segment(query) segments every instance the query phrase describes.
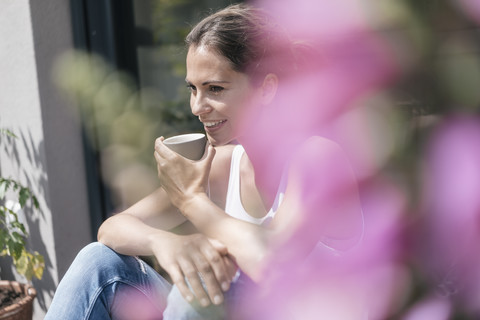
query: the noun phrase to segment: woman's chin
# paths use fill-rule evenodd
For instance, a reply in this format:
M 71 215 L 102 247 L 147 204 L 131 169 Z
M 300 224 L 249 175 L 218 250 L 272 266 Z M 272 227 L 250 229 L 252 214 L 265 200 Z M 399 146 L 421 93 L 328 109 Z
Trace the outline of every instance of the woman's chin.
M 208 134 L 207 133 L 207 137 L 210 144 L 215 147 L 231 144 L 238 144 L 238 141 L 234 138 L 225 139 L 216 137 L 218 138 L 213 137 Z

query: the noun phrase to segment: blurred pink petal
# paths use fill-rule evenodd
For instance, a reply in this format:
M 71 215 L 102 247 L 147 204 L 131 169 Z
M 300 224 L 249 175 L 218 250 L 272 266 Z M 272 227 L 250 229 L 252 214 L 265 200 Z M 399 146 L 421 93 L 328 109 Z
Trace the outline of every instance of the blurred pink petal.
M 405 194 L 390 182 L 379 180 L 364 187 L 363 181 L 357 181 L 356 168 L 369 168 L 369 175 L 373 176 L 379 165 L 373 157 L 366 157 L 359 153 L 371 147 L 368 134 L 352 134 L 351 139 L 339 139 L 339 131 L 346 128 L 341 122 L 363 97 L 384 87 L 395 74 L 395 66 L 388 49 L 365 25 L 360 1 L 282 1 L 266 0 L 259 3 L 278 19 L 283 27 L 297 39 L 308 40 L 313 49 L 309 54 L 307 68 L 283 77 L 275 102 L 268 106 L 246 108 L 244 116 L 245 135 L 239 138 L 255 168 L 255 179 L 262 189 L 274 194 L 285 166 L 295 154 L 301 169 L 296 177 L 300 182 L 295 190 L 302 206 L 291 209 L 300 222 L 286 244 L 276 248 L 269 274 L 262 285 L 265 291 L 253 289 L 244 311 L 249 313 L 248 319 L 290 319 L 302 309 L 302 319 L 362 319 L 370 312 L 380 316 L 387 315 L 404 289 L 395 279 L 406 280 L 405 272 L 396 262 L 402 250 L 402 215 L 405 209 Z M 334 151 L 328 147 L 303 151 L 300 146 L 312 136 L 326 137 L 340 144 L 339 150 L 348 149 L 347 153 Z M 329 235 L 332 225 L 354 231 L 349 237 L 337 239 Z M 362 132 L 364 118 L 361 111 L 347 123 L 356 126 L 354 132 Z M 362 201 L 357 197 L 360 182 Z M 374 293 L 381 293 L 382 299 L 375 297 Z M 323 156 L 318 153 L 328 150 Z
M 471 297 L 478 297 L 480 292 L 479 282 L 472 280 L 480 278 L 480 254 L 477 249 L 480 241 L 480 198 L 477 193 L 480 188 L 480 122 L 477 118 L 465 116 L 458 116 L 450 118 L 434 132 L 428 146 L 424 168 L 424 210 L 425 214 L 423 228 L 419 234 L 419 245 L 422 244 L 421 258 L 428 273 L 436 283 L 440 293 L 446 296 L 458 294 L 468 303 Z
M 446 320 L 450 319 L 451 309 L 451 304 L 449 300 L 444 298 L 438 297 L 426 299 L 417 303 L 408 311 L 403 320 L 422 320 L 429 319 L 442 320 Z
M 316 135 L 330 138 L 336 142 L 336 132 L 331 131 L 335 122 L 353 107 L 355 102 L 367 94 L 379 89 L 390 79 L 393 73 L 393 68 L 381 45 L 369 33 L 348 39 L 349 40 L 333 48 L 327 48 L 323 51 L 331 55 L 324 64 L 317 66 L 313 64 L 309 72 L 292 75 L 283 82 L 277 98 L 271 106 L 263 108 L 263 112 L 258 112 L 258 108 L 249 108 L 244 116 L 245 130 L 246 134 L 240 138 L 240 142 L 245 146 L 251 159 L 259 174 L 258 180 L 267 184 L 276 185 L 268 180 L 278 177 L 285 164 L 283 159 L 287 159 L 302 142 L 308 138 Z M 369 145 L 368 136 L 363 135 L 350 140 L 352 145 Z M 362 166 L 374 168 L 376 164 L 363 163 Z M 264 148 L 268 148 L 269 152 L 265 157 Z M 367 159 L 365 156 L 357 159 Z M 342 148 L 347 147 L 341 144 Z
M 453 3 L 461 8 L 464 13 L 474 19 L 479 25 L 480 23 L 480 1 L 476 0 L 452 0 Z
M 135 288 L 128 285 L 120 286 L 115 296 L 115 302 L 111 311 L 112 314 L 121 315 L 121 319 L 125 319 L 148 320 L 161 318 L 162 313 L 165 306 L 161 306 L 161 299 L 159 296 L 157 301 L 147 296 L 148 289 L 140 288 Z
M 285 260 L 284 254 L 291 258 L 288 252 L 305 250 L 305 245 L 315 239 L 314 229 L 321 230 L 320 222 L 313 215 L 288 244 L 278 249 L 277 257 L 273 261 L 265 280 L 260 285 L 265 291 L 255 289 L 247 294 L 248 315 L 248 319 L 291 319 L 294 314 L 300 314 L 302 319 L 384 319 L 394 314 L 403 304 L 410 289 L 410 278 L 406 269 L 401 264 L 404 244 L 402 230 L 405 205 L 405 196 L 398 187 L 384 179 L 377 179 L 362 188 L 362 200 L 365 219 L 365 228 L 363 238 L 357 240 L 357 244 L 346 251 L 336 250 L 319 242 L 306 259 L 294 258 Z
M 290 1 L 280 1 L 266 0 L 257 2 L 270 12 L 288 32 L 293 33 L 293 40 L 306 40 L 313 50 L 304 53 L 307 61 L 305 68 L 288 75 L 282 78 L 276 99 L 269 107 L 248 107 L 244 115 L 245 135 L 239 139 L 246 149 L 256 169 L 258 183 L 272 192 L 278 182 L 276 179 L 280 174 L 288 158 L 300 144 L 308 138 L 317 135 L 330 138 L 345 148 L 332 131 L 332 125 L 345 113 L 355 106 L 355 102 L 367 95 L 385 86 L 395 74 L 396 67 L 388 48 L 364 23 L 364 15 L 359 1 L 349 1 L 321 2 L 308 0 Z M 369 146 L 368 138 L 364 135 L 354 139 L 350 145 Z M 373 171 L 377 164 L 363 162 L 361 166 Z M 355 159 L 369 160 L 364 156 L 359 156 Z M 267 156 L 264 151 L 266 147 L 269 151 Z M 282 44 L 271 44 L 281 48 Z
M 303 37 L 308 36 L 315 38 L 321 36 L 325 39 L 334 39 L 344 34 L 350 34 L 355 30 L 364 27 L 364 20 L 362 14 L 362 10 L 361 1 L 357 0 L 317 1 L 307 0 L 287 1 L 263 0 L 257 2 L 262 6 L 266 8 L 272 15 L 279 17 L 279 21 L 295 36 L 302 35 Z
M 395 112 L 388 101 L 382 100 L 376 105 L 370 105 L 364 101 L 362 101 L 350 109 L 344 112 L 328 124 L 328 129 L 325 130 L 331 139 L 338 142 L 344 149 L 348 155 L 355 172 L 359 180 L 368 179 L 370 176 L 375 175 L 383 168 L 395 150 L 398 146 L 398 140 L 399 130 L 397 128 L 399 119 L 395 117 Z

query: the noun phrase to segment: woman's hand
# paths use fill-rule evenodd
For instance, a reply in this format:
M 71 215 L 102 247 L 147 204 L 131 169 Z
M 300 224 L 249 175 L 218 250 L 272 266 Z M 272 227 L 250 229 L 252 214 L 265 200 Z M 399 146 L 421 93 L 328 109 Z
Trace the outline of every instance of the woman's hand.
M 168 237 L 163 236 L 159 237 L 152 235 L 150 241 L 152 246 L 152 250 L 159 263 L 170 276 L 172 280 L 177 286 L 181 293 L 188 302 L 193 302 L 195 297 L 199 301 L 202 306 L 208 306 L 211 302 L 215 304 L 221 304 L 223 301 L 223 292 L 229 289 L 230 283 L 236 272 L 237 267 L 229 255 L 226 247 L 218 241 L 211 240 L 201 234 L 183 235 L 172 234 Z M 201 284 L 203 279 L 205 287 Z M 188 280 L 190 287 L 186 284 Z
M 161 137 L 155 140 L 155 150 L 154 154 L 157 164 L 158 176 L 162 186 L 169 196 L 171 201 L 177 208 L 181 208 L 184 203 L 198 194 L 205 194 L 208 187 L 208 178 L 212 162 L 215 154 L 215 150 L 212 146 L 208 146 L 206 155 L 202 160 L 194 161 L 184 158 L 168 148 L 163 143 L 164 138 Z

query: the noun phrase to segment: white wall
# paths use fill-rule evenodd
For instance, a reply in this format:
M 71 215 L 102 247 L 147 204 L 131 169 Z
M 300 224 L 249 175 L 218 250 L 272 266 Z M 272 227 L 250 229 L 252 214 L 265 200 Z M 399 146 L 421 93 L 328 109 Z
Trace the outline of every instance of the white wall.
M 91 240 L 91 236 L 81 135 L 80 127 L 66 102 L 60 95 L 51 79 L 52 66 L 59 54 L 73 47 L 69 1 L 63 0 L 0 0 L 0 128 L 8 128 L 20 138 L 13 141 L 2 140 L 0 147 L 0 175 L 17 178 L 23 183 L 32 187 L 39 199 L 42 210 L 38 213 L 25 215 L 29 225 L 31 247 L 44 255 L 46 260 L 46 269 L 42 281 L 32 281 L 38 293 L 34 308 L 34 319 L 43 319 L 44 314 L 50 303 L 56 286 L 80 248 Z M 3 258 L 0 262 L 2 269 L 2 278 L 9 278 L 13 276 L 10 265 Z

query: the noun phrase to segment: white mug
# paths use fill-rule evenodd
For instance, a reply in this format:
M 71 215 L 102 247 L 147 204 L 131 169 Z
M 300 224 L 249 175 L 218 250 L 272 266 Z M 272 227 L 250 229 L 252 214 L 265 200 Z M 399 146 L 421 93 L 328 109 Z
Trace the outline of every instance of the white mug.
M 201 133 L 192 133 L 188 134 L 184 134 L 171 137 L 164 140 L 163 143 L 172 150 L 184 157 L 193 160 L 200 160 L 203 155 L 205 150 L 206 140 L 205 134 Z

